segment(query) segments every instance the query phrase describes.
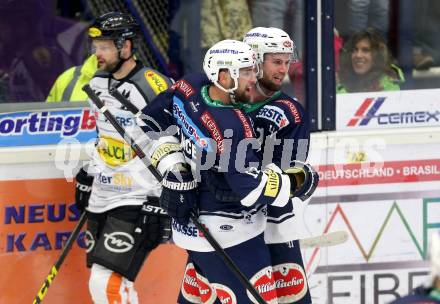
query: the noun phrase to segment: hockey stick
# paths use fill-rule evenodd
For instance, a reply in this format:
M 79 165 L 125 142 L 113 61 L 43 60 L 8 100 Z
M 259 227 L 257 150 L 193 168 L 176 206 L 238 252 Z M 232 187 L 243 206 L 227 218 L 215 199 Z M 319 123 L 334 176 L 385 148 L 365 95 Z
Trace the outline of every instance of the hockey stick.
M 130 135 L 126 133 L 124 129 L 105 105 L 88 84 L 83 87 L 84 91 L 101 112 L 130 146 L 136 154 L 142 161 L 159 182 L 163 179 L 155 167 L 152 166 L 145 154 Z M 241 271 L 208 230 L 199 222 L 197 217 L 194 213 L 190 213 L 190 217 L 197 229 L 203 233 L 209 244 L 213 247 L 215 251 L 231 271 L 236 275 L 239 280 L 253 296 L 259 304 L 267 304 L 255 288 Z M 121 94 L 117 90 L 113 90 L 111 94 L 114 97 L 124 105 L 135 115 L 138 115 L 139 110 L 133 105 Z
M 343 230 L 339 230 L 341 231 L 337 231 L 324 234 L 312 237 L 305 238 L 299 240 L 301 248 L 302 249 L 317 247 L 325 247 L 334 246 L 345 243 L 348 239 L 348 233 Z
M 59 271 L 59 270 L 71 248 L 74 242 L 77 238 L 81 230 L 81 229 L 85 222 L 87 217 L 87 213 L 83 212 L 79 220 L 67 241 L 58 259 L 51 269 L 47 276 L 45 281 L 39 290 L 32 304 L 37 304 L 42 303 L 44 298 L 47 293 L 48 289 L 53 282 L 55 278 Z

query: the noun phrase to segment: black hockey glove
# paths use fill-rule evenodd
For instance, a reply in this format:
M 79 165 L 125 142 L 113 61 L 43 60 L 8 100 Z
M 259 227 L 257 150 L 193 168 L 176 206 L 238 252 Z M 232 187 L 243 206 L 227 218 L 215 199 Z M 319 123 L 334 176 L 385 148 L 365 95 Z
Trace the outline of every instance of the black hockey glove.
M 284 170 L 284 172 L 289 176 L 291 184 L 291 197 L 297 197 L 304 201 L 306 200 L 313 194 L 317 187 L 319 182 L 319 176 L 313 167 L 309 164 L 298 161 L 295 161 L 294 166 Z
M 162 243 L 170 239 L 171 235 L 171 219 L 159 204 L 158 198 L 154 197 L 148 197 L 146 202 L 142 205 L 137 223 L 134 232 L 135 240 L 145 242 L 145 246 L 148 250 L 152 250 Z
M 75 203 L 77 209 L 82 213 L 88 205 L 88 203 L 90 196 L 92 188 L 93 180 L 93 176 L 88 175 L 88 173 L 83 169 L 85 168 L 81 168 L 77 174 L 76 177 Z
M 178 177 L 174 173 L 170 171 L 164 177 L 162 181 L 162 193 L 160 199 L 160 204 L 172 218 L 180 224 L 184 225 L 188 224 L 191 212 L 197 212 L 197 202 L 198 198 L 197 191 L 197 182 L 192 176 L 191 172 L 180 172 L 181 177 L 179 181 Z

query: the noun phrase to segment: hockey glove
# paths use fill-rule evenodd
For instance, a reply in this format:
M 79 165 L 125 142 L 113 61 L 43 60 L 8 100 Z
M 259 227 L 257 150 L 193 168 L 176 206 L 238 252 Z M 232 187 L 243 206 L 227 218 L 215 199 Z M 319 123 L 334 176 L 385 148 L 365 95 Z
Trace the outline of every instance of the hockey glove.
M 308 199 L 314 192 L 319 182 L 319 176 L 313 167 L 309 164 L 298 161 L 295 161 L 294 166 L 284 170 L 284 172 L 289 176 L 291 184 L 291 197 L 297 197 L 304 201 Z
M 134 232 L 135 240 L 145 242 L 145 247 L 150 251 L 157 247 L 160 244 L 170 239 L 171 235 L 171 218 L 167 214 L 164 209 L 159 206 L 158 198 L 153 197 L 149 197 L 146 202 L 142 205 L 137 223 Z
M 83 169 L 85 168 L 81 168 L 77 174 L 76 177 L 75 203 L 77 209 L 82 213 L 88 205 L 88 203 L 90 196 L 92 188 L 93 180 L 93 176 L 88 175 L 88 173 Z
M 197 208 L 197 201 L 198 197 L 197 192 L 197 182 L 192 176 L 191 172 L 180 172 L 180 178 L 172 172 L 170 170 L 164 177 L 162 181 L 162 193 L 160 199 L 160 204 L 173 219 L 180 224 L 184 225 L 188 224 L 191 212 L 196 212 Z

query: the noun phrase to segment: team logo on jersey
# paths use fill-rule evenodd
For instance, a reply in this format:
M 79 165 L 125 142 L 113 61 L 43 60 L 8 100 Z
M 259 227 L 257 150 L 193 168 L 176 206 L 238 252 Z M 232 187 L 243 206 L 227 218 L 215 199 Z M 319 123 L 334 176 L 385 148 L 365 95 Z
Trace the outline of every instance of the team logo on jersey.
M 286 105 L 294 118 L 295 125 L 301 123 L 301 117 L 299 112 L 296 107 L 291 100 L 278 100 L 274 102 L 285 104 L 283 105 Z
M 250 138 L 254 137 L 253 134 L 252 128 L 249 122 L 246 118 L 242 111 L 237 109 L 234 109 L 234 111 L 237 115 L 244 129 L 244 135 L 246 138 Z
M 187 99 L 192 96 L 195 92 L 195 91 L 193 88 L 187 81 L 183 80 L 179 80 L 173 84 L 171 88 L 174 90 L 176 90 L 176 89 L 182 93 Z
M 128 252 L 129 251 L 133 248 L 134 244 L 134 239 L 130 234 L 123 232 L 114 232 L 109 234 L 105 233 L 104 236 L 104 245 L 107 250 L 111 252 L 118 253 Z
M 215 290 L 212 288 L 207 279 L 198 273 L 196 271 L 192 263 L 188 263 L 185 270 L 184 274 L 184 278 L 182 282 L 181 289 L 182 294 L 185 299 L 192 303 L 203 303 L 210 304 L 214 303 L 217 297 Z
M 256 117 L 266 119 L 272 122 L 280 129 L 288 125 L 289 123 L 284 111 L 281 109 L 277 107 L 268 105 L 266 105 L 260 109 Z
M 218 126 L 216 122 L 212 116 L 209 112 L 205 111 L 201 116 L 200 118 L 203 124 L 207 129 L 211 135 L 214 140 L 216 141 L 217 145 L 217 153 L 219 154 L 223 153 L 224 149 L 223 139 L 224 141 L 224 139 L 219 127 Z
M 225 225 L 220 225 L 220 226 L 219 228 L 223 231 L 229 231 L 233 229 L 234 228 L 233 226 L 228 224 L 223 224 Z
M 214 303 L 217 297 L 216 291 L 211 286 L 208 280 L 204 277 L 198 273 L 196 272 L 197 281 L 199 288 L 200 298 L 202 303 L 210 304 Z
M 181 100 L 174 96 L 173 112 L 173 116 L 177 119 L 177 123 L 181 126 L 181 129 L 185 135 L 186 138 L 191 140 L 191 142 L 196 144 L 198 148 L 201 148 L 209 152 L 213 150 L 210 144 L 210 139 L 203 134 L 203 133 L 192 120 L 188 115 L 185 110 L 184 106 Z
M 167 83 L 163 77 L 151 70 L 148 71 L 144 73 L 145 77 L 148 82 L 156 95 L 163 91 L 165 91 L 168 87 Z
M 101 172 L 96 178 L 97 178 L 100 184 L 105 185 L 110 185 L 116 190 L 128 189 L 133 186 L 133 178 L 130 176 L 123 173 L 114 173 L 110 175 L 105 174 Z
M 174 233 L 178 233 L 182 234 L 186 236 L 195 237 L 204 237 L 203 235 L 196 227 L 191 224 L 192 225 L 184 225 L 180 224 L 173 220 L 172 223 L 173 234 Z
M 199 109 L 200 104 L 198 103 L 200 102 L 196 102 L 192 101 L 189 103 L 193 111 L 193 112 L 197 113 Z
M 130 90 L 123 89 L 123 90 L 124 91 L 120 92 L 122 96 L 124 96 L 126 100 L 130 101 Z M 121 110 L 129 112 L 130 111 L 127 107 L 126 105 L 122 104 L 121 103 L 120 108 Z
M 274 280 L 272 272 L 272 268 L 273 267 L 269 266 L 262 269 L 255 274 L 250 280 L 251 283 L 262 297 L 268 304 L 273 304 L 277 303 L 277 297 Z M 254 302 L 252 303 L 257 303 L 253 296 L 247 290 L 247 296 Z
M 95 244 L 95 240 L 92 234 L 89 230 L 86 230 L 84 240 L 85 240 L 86 252 L 87 253 L 89 253 L 94 248 Z
M 195 303 L 200 303 L 200 297 L 199 286 L 197 282 L 196 271 L 193 264 L 192 263 L 188 263 L 185 270 L 181 287 L 181 292 L 184 298 L 190 302 Z
M 237 304 L 237 300 L 235 295 L 233 291 L 228 287 L 222 284 L 216 283 L 211 283 L 211 285 L 215 290 L 218 298 L 222 304 Z
M 114 138 L 103 136 L 101 136 L 99 140 L 98 144 L 96 148 L 102 160 L 108 165 L 114 167 L 119 166 L 131 160 L 135 157 L 135 153 L 129 145 L 123 141 L 118 140 Z
M 293 263 L 286 263 L 273 266 L 273 274 L 275 282 L 276 292 L 278 299 L 279 303 L 289 303 L 296 302 L 303 298 L 306 294 L 308 290 L 306 281 L 306 277 L 303 268 L 299 264 Z

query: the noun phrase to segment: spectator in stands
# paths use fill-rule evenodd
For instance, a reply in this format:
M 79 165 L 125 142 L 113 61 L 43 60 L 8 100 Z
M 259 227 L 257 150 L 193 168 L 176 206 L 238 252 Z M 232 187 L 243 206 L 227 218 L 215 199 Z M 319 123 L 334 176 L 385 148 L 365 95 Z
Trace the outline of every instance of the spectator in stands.
M 413 52 L 414 68 L 418 70 L 424 70 L 436 65 L 440 65 L 440 40 L 438 36 L 438 29 L 440 26 L 440 1 L 420 0 L 413 2 L 414 18 L 414 47 Z
M 254 27 L 273 27 L 285 30 L 294 40 L 297 48 L 299 57 L 302 58 L 304 23 L 304 0 L 273 0 L 269 1 L 265 0 L 250 0 L 250 7 L 252 14 L 252 23 Z
M 252 28 L 251 18 L 248 5 L 246 0 L 205 0 L 201 2 L 201 47 L 206 50 L 219 41 L 226 39 L 241 40 L 243 35 Z
M 75 101 L 87 101 L 88 98 L 86 94 L 81 88 L 90 81 L 97 70 L 98 63 L 95 53 L 86 59 L 82 65 L 72 67 L 62 73 L 57 79 L 52 87 L 48 96 L 46 102 Z
M 345 44 L 341 54 L 340 70 L 338 76 L 337 93 L 357 92 L 386 91 L 400 90 L 400 85 L 404 80 L 403 72 L 394 63 L 390 51 L 384 40 L 377 30 L 371 28 L 355 33 Z
M 372 27 L 377 29 L 383 37 L 387 38 L 389 26 L 389 16 L 390 0 L 348 0 L 348 34 L 351 35 L 364 29 L 368 27 Z
M 430 246 L 429 256 L 431 268 L 430 274 L 429 281 L 425 284 L 416 288 L 411 294 L 401 298 L 397 299 L 390 304 L 432 304 L 436 304 L 440 303 L 440 231 L 436 231 L 432 236 Z

